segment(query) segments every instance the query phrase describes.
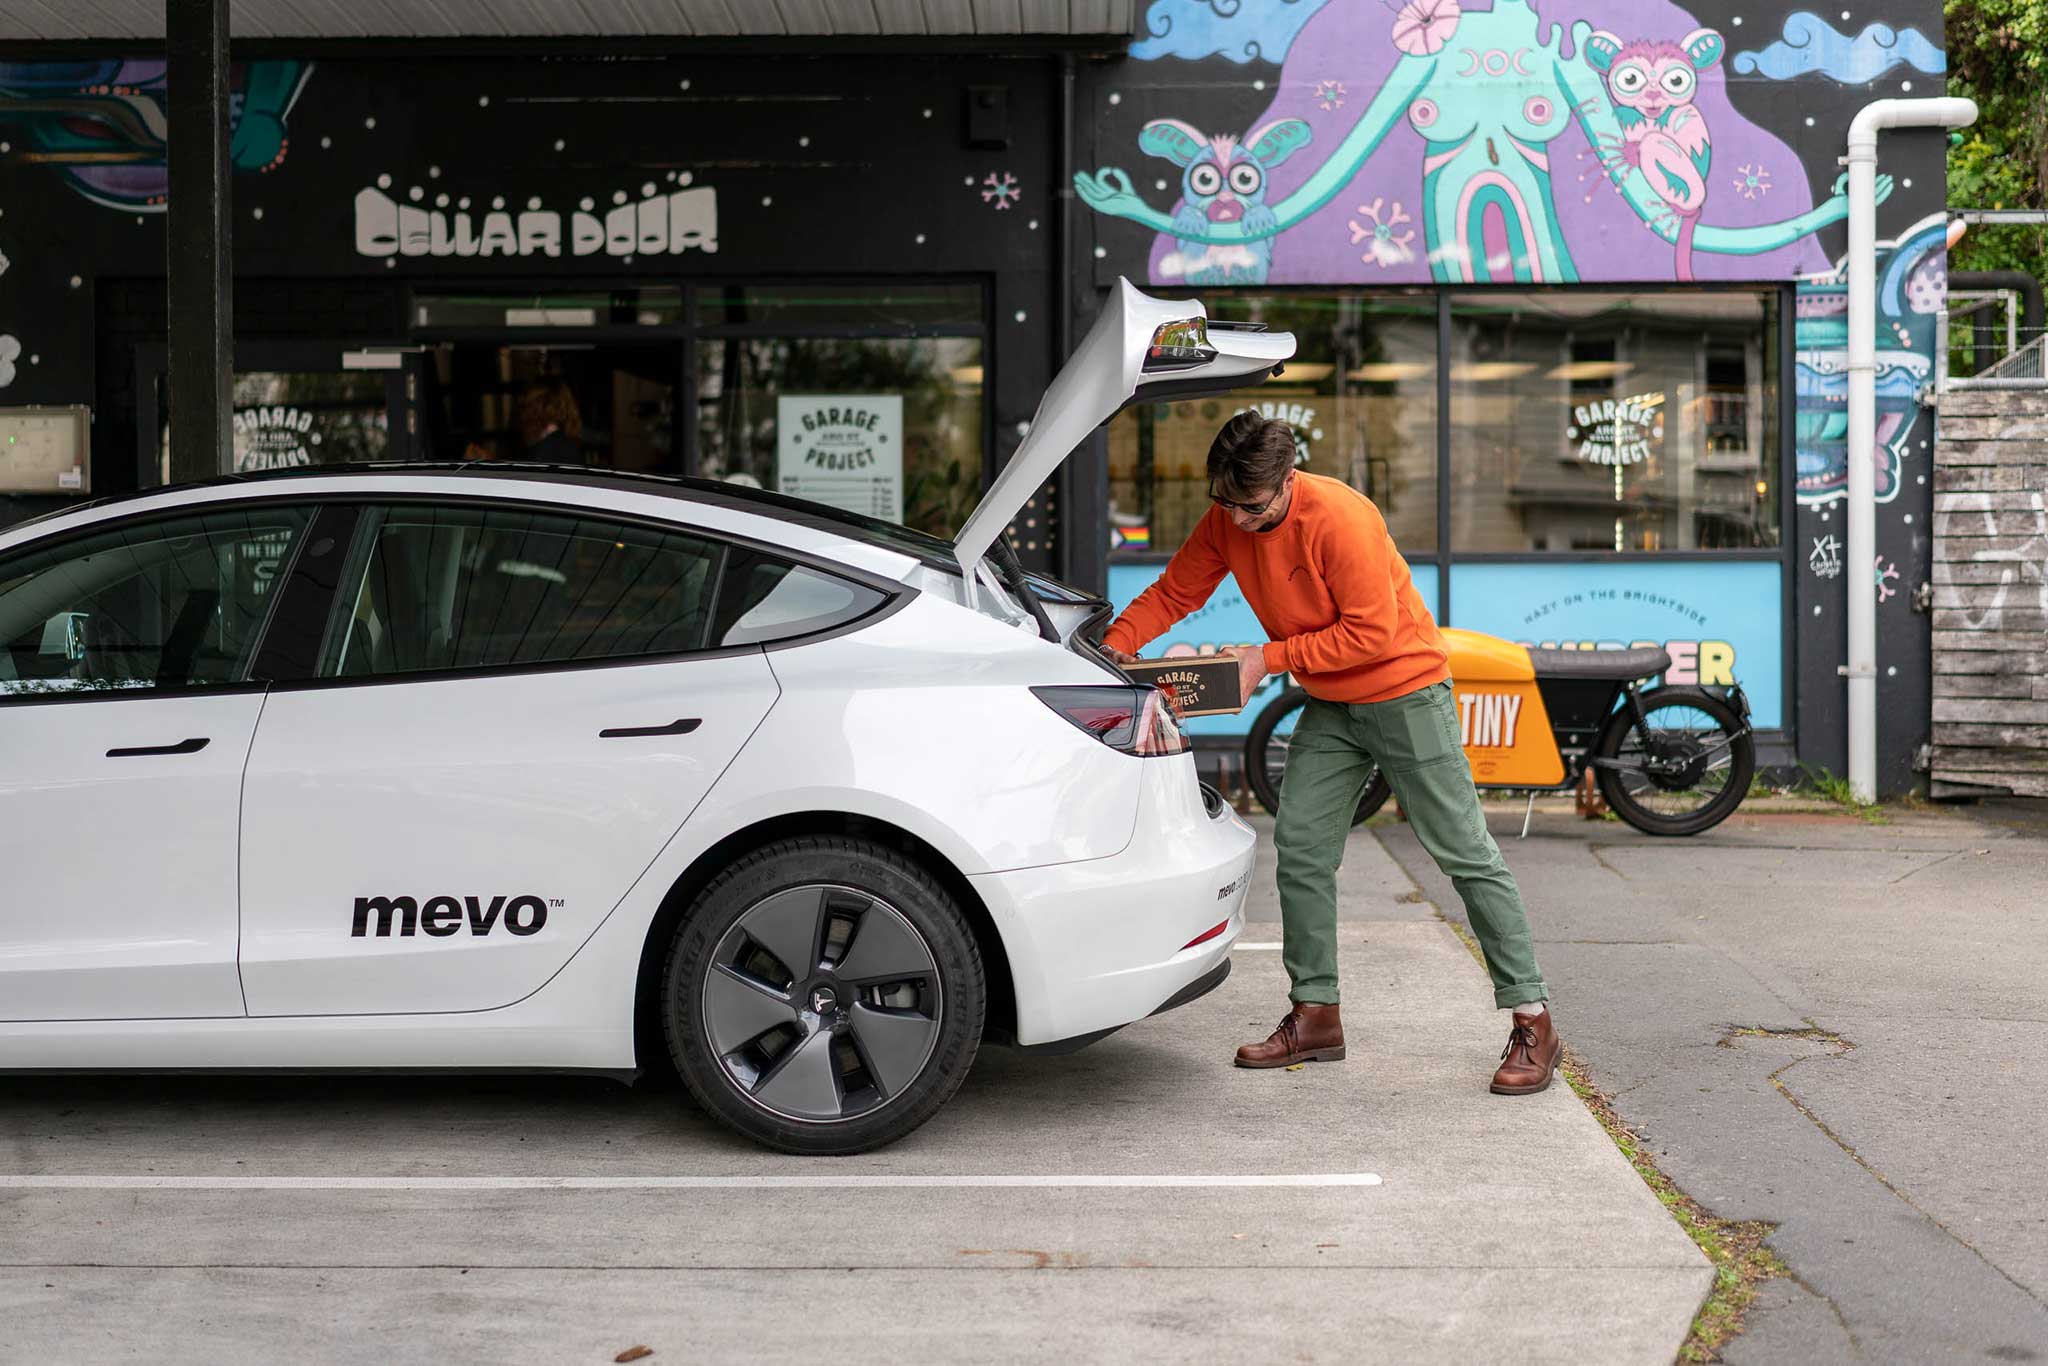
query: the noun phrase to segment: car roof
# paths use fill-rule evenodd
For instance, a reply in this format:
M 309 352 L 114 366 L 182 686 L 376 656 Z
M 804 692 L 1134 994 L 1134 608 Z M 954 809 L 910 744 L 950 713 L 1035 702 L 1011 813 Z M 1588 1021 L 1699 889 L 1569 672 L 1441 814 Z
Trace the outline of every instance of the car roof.
M 957 573 L 959 564 L 950 542 L 897 524 L 764 489 L 706 479 L 555 464 L 502 461 L 437 462 L 379 461 L 249 471 L 119 494 L 72 505 L 7 527 L 8 532 L 86 511 L 98 512 L 147 499 L 212 490 L 246 492 L 303 481 L 361 478 L 377 480 L 378 488 L 365 494 L 389 493 L 408 479 L 459 477 L 489 482 L 539 483 L 670 498 L 702 506 L 739 512 L 878 547 Z

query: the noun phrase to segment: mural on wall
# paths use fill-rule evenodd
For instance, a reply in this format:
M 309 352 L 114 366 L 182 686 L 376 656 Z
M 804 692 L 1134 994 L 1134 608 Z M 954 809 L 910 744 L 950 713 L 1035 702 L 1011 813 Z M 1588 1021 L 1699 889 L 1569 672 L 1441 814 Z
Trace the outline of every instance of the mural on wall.
M 1568 282 L 1583 279 L 1782 279 L 1827 269 L 1813 234 L 1846 218 L 1846 177 L 1822 172 L 1818 196 L 1800 159 L 1780 137 L 1739 112 L 1729 96 L 1727 67 L 1760 84 L 1807 76 L 1862 83 L 1898 65 L 1939 72 L 1943 57 L 1915 30 L 1871 24 L 1852 37 L 1805 11 L 1786 18 L 1780 38 L 1725 62 L 1730 40 L 1670 0 L 1494 0 L 1486 7 L 1454 0 L 1362 0 L 1160 0 L 1147 9 L 1148 36 L 1132 46 L 1131 92 L 1150 117 L 1135 136 L 1136 152 L 1180 167 L 1179 199 L 1159 206 L 1116 163 L 1075 175 L 1076 191 L 1096 212 L 1154 229 L 1148 276 L 1156 283 Z M 1158 79 L 1166 60 L 1279 63 L 1279 80 L 1246 82 L 1265 104 L 1241 138 L 1198 103 L 1216 97 L 1215 81 Z M 1123 111 L 1112 109 L 1101 125 L 1111 138 Z M 1880 201 L 1893 191 L 1891 177 L 1878 177 Z
M 166 64 L 160 59 L 101 58 L 72 61 L 0 62 L 0 124 L 19 128 L 20 144 L 9 144 L 14 158 L 24 163 L 57 167 L 70 188 L 98 205 L 138 213 L 162 213 L 168 199 Z M 230 159 L 236 170 L 271 171 L 283 163 L 288 152 L 287 119 L 312 70 L 311 62 L 266 60 L 232 64 L 230 71 Z
M 1946 300 L 1945 215 L 1935 215 L 1921 221 L 1895 240 L 1878 244 L 1876 305 L 1878 333 L 1875 352 L 1876 413 L 1872 449 L 1864 455 L 1873 465 L 1876 501 L 1893 502 L 1903 485 L 1902 465 L 1923 410 L 1923 395 L 1931 380 L 1937 316 Z M 1847 447 L 1847 261 L 1799 283 L 1796 296 L 1795 365 L 1797 499 L 1806 506 L 1829 504 L 1846 496 L 1850 453 Z

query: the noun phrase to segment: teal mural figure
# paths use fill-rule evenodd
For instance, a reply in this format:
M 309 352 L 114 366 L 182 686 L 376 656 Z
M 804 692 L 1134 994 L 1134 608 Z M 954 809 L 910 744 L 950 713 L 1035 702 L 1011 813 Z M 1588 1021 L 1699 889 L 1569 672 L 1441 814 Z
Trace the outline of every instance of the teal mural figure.
M 1581 278 L 1554 199 L 1549 146 L 1576 123 L 1632 216 L 1666 244 L 1687 274 L 1692 252 L 1750 256 L 1788 246 L 1847 216 L 1846 176 L 1836 179 L 1833 194 L 1814 208 L 1778 222 L 1725 227 L 1698 221 L 1709 147 L 1704 119 L 1689 99 L 1666 101 L 1653 118 L 1643 108 L 1617 108 L 1596 49 L 1612 68 L 1623 48 L 1615 38 L 1594 46 L 1595 25 L 1582 19 L 1570 25 L 1571 56 L 1564 55 L 1565 26 L 1551 23 L 1549 41 L 1529 0 L 1495 0 L 1491 11 L 1463 11 L 1455 0 L 1409 0 L 1393 22 L 1390 39 L 1400 56 L 1344 136 L 1306 180 L 1253 220 L 1196 223 L 1185 214 L 1178 220 L 1144 202 L 1119 167 L 1076 174 L 1075 189 L 1092 208 L 1176 236 L 1183 251 L 1247 246 L 1286 231 L 1342 194 L 1385 144 L 1374 185 L 1385 188 L 1389 172 L 1420 174 L 1421 216 L 1429 271 L 1436 282 L 1571 282 Z M 1720 39 L 1691 34 L 1691 50 L 1670 44 L 1695 74 L 1720 59 Z M 1388 144 L 1404 122 L 1420 147 Z M 1891 178 L 1878 177 L 1878 198 L 1890 195 Z M 1620 7 L 1584 0 L 1582 10 Z
M 14 156 L 22 162 L 57 167 L 75 192 L 104 207 L 139 213 L 162 213 L 168 199 L 166 66 L 161 59 L 111 57 L 39 62 L 0 62 L 0 122 L 23 128 Z M 312 64 L 294 60 L 263 60 L 233 64 L 230 75 L 230 161 L 237 170 L 270 171 L 283 163 L 287 153 L 286 120 L 311 71 Z

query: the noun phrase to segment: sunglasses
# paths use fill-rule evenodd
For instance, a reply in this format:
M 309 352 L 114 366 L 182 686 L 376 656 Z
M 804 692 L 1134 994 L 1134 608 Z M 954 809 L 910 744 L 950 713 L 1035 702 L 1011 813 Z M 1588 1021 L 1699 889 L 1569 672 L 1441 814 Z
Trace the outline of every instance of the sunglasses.
M 1209 496 L 1212 503 L 1229 511 L 1237 511 L 1252 516 L 1259 516 L 1265 513 L 1287 488 L 1287 479 L 1283 479 L 1283 483 L 1277 491 L 1266 499 L 1256 503 L 1244 503 L 1230 501 L 1211 492 Z

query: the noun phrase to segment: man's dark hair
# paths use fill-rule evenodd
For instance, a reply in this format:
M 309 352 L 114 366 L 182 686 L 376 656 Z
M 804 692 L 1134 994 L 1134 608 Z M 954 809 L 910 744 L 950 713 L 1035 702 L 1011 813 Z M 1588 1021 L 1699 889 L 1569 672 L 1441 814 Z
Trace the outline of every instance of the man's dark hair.
M 1267 418 L 1254 410 L 1234 416 L 1217 434 L 1207 455 L 1207 473 L 1213 492 L 1227 500 L 1249 502 L 1276 492 L 1295 462 L 1296 442 L 1290 425 L 1283 421 Z

